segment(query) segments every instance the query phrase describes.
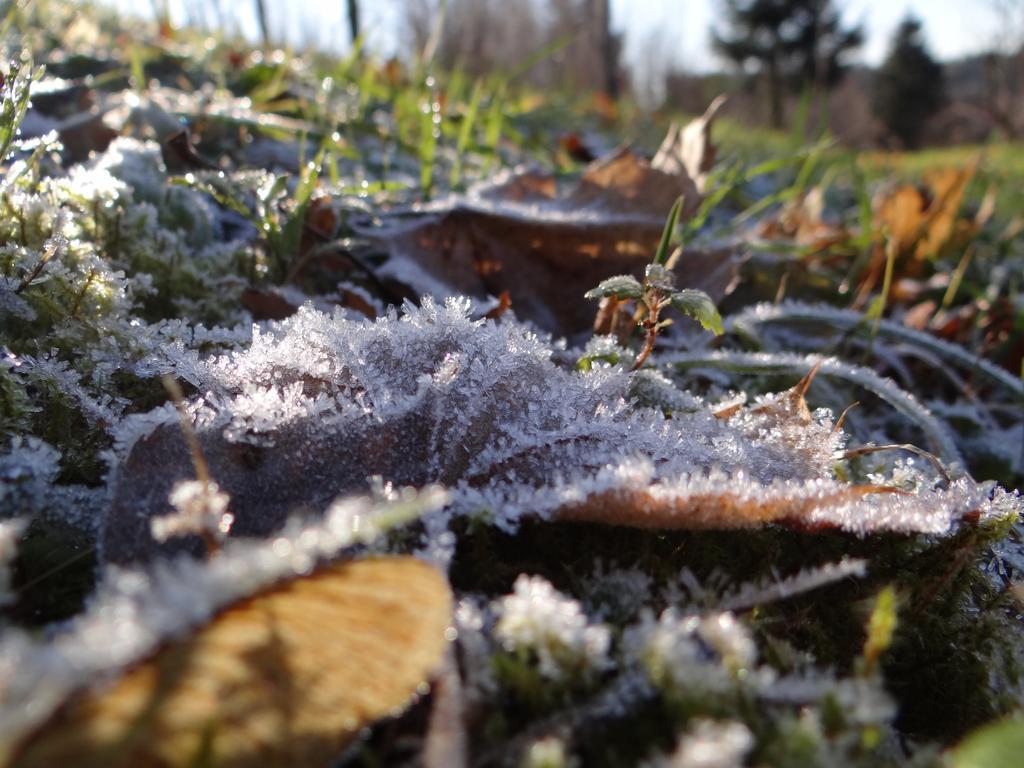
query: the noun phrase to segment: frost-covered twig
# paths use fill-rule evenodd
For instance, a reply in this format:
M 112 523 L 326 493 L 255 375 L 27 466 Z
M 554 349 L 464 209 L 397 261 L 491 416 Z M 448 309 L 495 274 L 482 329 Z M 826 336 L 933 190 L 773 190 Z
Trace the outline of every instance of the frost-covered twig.
M 758 339 L 757 326 L 769 323 L 801 322 L 824 324 L 841 331 L 851 331 L 865 325 L 865 316 L 857 311 L 839 309 L 825 305 L 818 305 L 791 301 L 778 304 L 758 304 L 730 317 L 725 321 L 726 329 L 753 339 Z M 936 354 L 969 370 L 976 370 L 998 384 L 1018 398 L 1024 399 L 1024 382 L 978 355 L 973 354 L 961 347 L 931 335 L 888 320 L 881 320 L 877 326 L 878 336 L 889 337 L 931 350 Z
M 840 561 L 802 570 L 796 574 L 765 585 L 746 583 L 733 594 L 726 596 L 716 604 L 717 609 L 725 611 L 739 611 L 793 597 L 844 579 L 853 577 L 860 578 L 867 573 L 867 561 L 859 558 L 845 558 Z
M 723 350 L 686 353 L 673 353 L 662 356 L 660 363 L 681 370 L 703 367 L 723 369 L 739 373 L 763 374 L 784 372 L 804 375 L 819 364 L 821 374 L 842 379 L 873 392 L 921 428 L 932 449 L 949 466 L 962 465 L 962 459 L 954 438 L 949 429 L 937 419 L 915 398 L 890 380 L 880 376 L 869 368 L 849 364 L 835 358 L 787 353 L 754 353 Z

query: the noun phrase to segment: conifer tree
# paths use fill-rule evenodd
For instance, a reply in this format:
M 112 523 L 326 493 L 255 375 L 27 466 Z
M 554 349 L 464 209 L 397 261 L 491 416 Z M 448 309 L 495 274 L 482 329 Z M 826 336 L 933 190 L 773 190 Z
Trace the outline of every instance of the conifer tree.
M 781 127 L 783 120 L 783 95 L 787 88 L 796 89 L 811 84 L 821 88 L 833 87 L 844 70 L 843 57 L 863 43 L 863 31 L 860 26 L 848 28 L 844 26 L 838 9 L 832 0 L 724 0 L 724 20 L 728 30 L 725 34 L 712 29 L 712 43 L 717 52 L 746 71 L 752 68 L 766 80 L 769 95 L 771 122 L 774 127 Z
M 926 123 L 945 103 L 945 86 L 942 66 L 929 53 L 922 37 L 922 22 L 909 14 L 897 28 L 889 54 L 875 76 L 873 92 L 873 109 L 876 115 L 905 147 L 912 148 L 918 146 Z

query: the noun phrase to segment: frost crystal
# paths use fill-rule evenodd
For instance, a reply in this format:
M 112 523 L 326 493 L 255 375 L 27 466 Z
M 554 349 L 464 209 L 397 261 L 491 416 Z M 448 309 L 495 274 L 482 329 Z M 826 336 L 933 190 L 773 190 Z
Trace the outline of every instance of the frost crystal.
M 174 514 L 152 519 L 152 536 L 158 541 L 189 533 L 198 533 L 207 534 L 218 539 L 226 535 L 230 529 L 233 518 L 227 512 L 230 496 L 220 491 L 216 483 L 197 480 L 177 483 L 169 496 L 168 501 L 175 510 Z
M 552 679 L 560 679 L 569 671 L 581 668 L 600 669 L 607 665 L 610 636 L 608 626 L 589 623 L 578 602 L 557 592 L 550 583 L 541 577 L 531 577 L 524 574 L 517 577 L 513 593 L 497 601 L 494 609 L 500 616 L 494 631 L 495 638 L 510 652 L 535 653 L 541 674 Z
M 727 666 L 733 668 L 744 668 L 752 666 L 757 660 L 757 650 L 753 640 L 745 626 L 739 623 L 731 612 L 725 612 L 702 618 L 697 628 L 697 633 L 706 644 L 713 649 Z
M 527 748 L 520 764 L 524 768 L 571 768 L 579 764 L 567 752 L 566 744 L 562 739 L 556 736 L 548 736 L 533 741 Z
M 988 495 L 969 479 L 907 495 L 880 489 L 857 489 L 833 476 L 834 457 L 846 440 L 827 410 L 810 411 L 792 391 L 759 399 L 723 412 L 680 393 L 671 399 L 668 381 L 642 376 L 647 397 L 659 401 L 653 409 L 636 402 L 635 377 L 621 367 L 595 360 L 586 372 L 556 366 L 551 345 L 518 322 L 472 321 L 469 300 L 450 300 L 442 306 L 425 297 L 421 308 L 411 306 L 373 321 L 352 318 L 342 310 L 330 316 L 306 306 L 286 321 L 254 330 L 250 349 L 203 360 L 191 352 L 169 357 L 163 367 L 188 380 L 202 394 L 188 406 L 213 479 L 231 498 L 239 534 L 268 535 L 293 511 L 321 509 L 338 494 L 368 491 L 368 478 L 377 475 L 400 486 L 439 483 L 453 489 L 451 513 L 482 514 L 505 530 L 515 530 L 522 515 L 592 520 L 649 527 L 710 528 L 750 527 L 776 521 L 838 527 L 860 533 L 878 529 L 945 533 L 965 514 L 986 508 Z M 148 556 L 156 550 L 146 519 L 162 512 L 174 483 L 192 477 L 191 459 L 171 410 L 127 419 L 118 431 L 119 464 L 105 540 L 107 558 L 119 560 Z M 155 479 L 148 470 L 156 462 L 165 470 Z
M 718 613 L 705 616 L 680 616 L 676 609 L 668 608 L 655 621 L 649 610 L 644 612 L 639 623 L 628 630 L 623 642 L 628 655 L 641 663 L 652 682 L 668 690 L 685 691 L 725 692 L 734 685 L 735 674 L 742 670 L 748 683 L 754 685 L 771 683 L 771 669 L 755 669 L 757 650 L 749 631 L 730 613 Z
M 47 443 L 36 437 L 13 437 L 6 455 L 0 455 L 0 508 L 4 517 L 41 511 L 52 490 L 52 485 L 59 471 L 60 453 Z
M 742 722 L 719 722 L 703 719 L 694 722 L 680 741 L 673 754 L 666 759 L 657 761 L 650 767 L 667 768 L 739 768 L 743 763 L 744 756 L 754 747 L 754 738 L 751 732 Z

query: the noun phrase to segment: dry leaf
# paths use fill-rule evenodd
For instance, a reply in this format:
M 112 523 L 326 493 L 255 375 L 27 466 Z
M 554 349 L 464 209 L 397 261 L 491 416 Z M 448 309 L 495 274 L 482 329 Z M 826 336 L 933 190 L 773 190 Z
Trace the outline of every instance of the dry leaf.
M 383 558 L 336 564 L 232 606 L 190 637 L 175 641 L 113 682 L 76 695 L 22 745 L 13 763 L 24 768 L 62 766 L 107 768 L 153 766 L 229 765 L 234 767 L 280 765 L 325 766 L 369 724 L 404 707 L 443 660 L 453 601 L 445 578 L 431 566 L 411 558 Z
M 948 169 L 932 171 L 925 175 L 925 189 L 903 184 L 875 198 L 875 218 L 884 234 L 895 242 L 899 253 L 913 253 L 915 259 L 921 261 L 934 257 L 961 235 L 973 235 L 977 226 L 975 220 L 959 217 L 964 194 L 977 169 L 977 161 L 963 169 Z
M 679 495 L 668 495 L 636 489 L 609 491 L 592 495 L 581 502 L 565 506 L 559 513 L 559 519 L 570 521 L 593 522 L 651 529 L 716 530 L 751 528 L 772 523 L 782 523 L 794 528 L 836 527 L 828 522 L 810 523 L 812 514 L 825 507 L 840 506 L 872 494 L 901 494 L 899 490 L 884 486 L 850 486 L 815 495 L 795 496 L 781 494 L 775 498 L 728 491 L 723 483 L 721 490 Z
M 693 214 L 699 205 L 700 195 L 694 182 L 687 173 L 681 162 L 667 170 L 640 157 L 627 148 L 620 148 L 609 156 L 594 162 L 587 167 L 575 188 L 564 199 L 563 204 L 570 208 L 588 208 L 623 214 L 637 214 L 658 219 L 661 224 L 677 198 L 682 195 L 685 202 L 680 216 L 684 220 Z
M 824 189 L 817 185 L 806 193 L 787 202 L 780 211 L 777 217 L 763 220 L 757 230 L 758 237 L 770 240 L 791 240 L 814 253 L 826 250 L 832 247 L 846 242 L 851 235 L 844 227 L 827 222 L 824 218 Z
M 810 413 L 803 398 L 806 384 L 734 409 L 706 407 L 651 371 L 635 374 L 597 364 L 588 374 L 553 364 L 551 347 L 514 320 L 474 321 L 469 303 L 452 301 L 443 309 L 427 297 L 421 306 L 374 322 L 324 315 L 307 306 L 283 323 L 261 331 L 250 351 L 201 363 L 188 359 L 181 368 L 204 397 L 191 404 L 197 435 L 212 477 L 231 498 L 235 534 L 268 536 L 295 510 L 320 511 L 339 494 L 364 492 L 374 474 L 401 487 L 438 483 L 453 490 L 451 513 L 478 514 L 485 509 L 493 523 L 512 530 L 524 516 L 557 517 L 589 499 L 650 494 L 675 515 L 658 523 L 668 527 L 757 525 L 765 515 L 861 531 L 887 529 L 945 532 L 983 497 L 974 483 L 892 501 L 889 494 L 862 495 L 834 475 L 835 456 L 845 441 L 827 413 Z M 148 558 L 168 548 L 152 539 L 148 519 L 166 513 L 174 482 L 194 478 L 191 459 L 173 408 L 145 416 L 119 442 L 120 458 L 103 537 L 103 557 L 118 562 Z M 634 405 L 645 383 L 651 408 Z M 713 504 L 699 501 L 714 496 L 724 505 L 716 518 Z M 736 515 L 727 509 L 728 498 L 738 499 Z
M 243 307 L 250 312 L 254 321 L 267 320 L 280 320 L 292 316 L 298 307 L 272 288 L 263 288 L 249 287 L 242 291 L 240 302 Z
M 508 291 L 516 316 L 555 334 L 572 336 L 591 328 L 594 308 L 582 295 L 604 279 L 617 274 L 641 275 L 659 243 L 666 216 L 679 195 L 684 196 L 683 221 L 699 207 L 701 195 L 688 169 L 692 166 L 704 174 L 714 155 L 706 136 L 719 102 L 715 102 L 704 117 L 663 144 L 655 161 L 649 162 L 625 147 L 589 165 L 576 184 L 561 190 L 553 177 L 531 172 L 508 176 L 459 198 L 414 209 L 421 216 L 411 221 L 394 219 L 364 233 L 384 244 L 391 258 L 378 270 L 381 277 L 405 285 L 411 298 L 427 293 L 437 298 L 462 295 L 483 299 Z M 735 281 L 742 258 L 730 248 L 688 252 L 676 269 L 679 285 L 703 290 L 720 300 Z
M 675 124 L 671 126 L 652 163 L 654 167 L 669 173 L 684 173 L 694 180 L 698 192 L 703 193 L 706 187 L 708 173 L 712 168 L 716 155 L 716 149 L 712 142 L 711 131 L 715 117 L 727 101 L 727 97 L 723 94 L 715 98 L 701 117 L 692 121 L 682 128 Z
M 606 220 L 598 217 L 525 219 L 511 214 L 457 207 L 449 211 L 374 233 L 389 249 L 391 259 L 378 271 L 381 277 L 407 286 L 409 297 L 427 294 L 440 298 L 464 294 L 482 300 L 508 291 L 516 316 L 554 334 L 571 336 L 589 330 L 594 319 L 594 306 L 582 296 L 602 280 L 620 273 L 641 276 L 657 245 L 663 226 L 662 218 Z M 676 268 L 677 284 L 706 291 L 715 300 L 721 299 L 735 282 L 744 257 L 731 248 L 703 250 L 689 249 Z

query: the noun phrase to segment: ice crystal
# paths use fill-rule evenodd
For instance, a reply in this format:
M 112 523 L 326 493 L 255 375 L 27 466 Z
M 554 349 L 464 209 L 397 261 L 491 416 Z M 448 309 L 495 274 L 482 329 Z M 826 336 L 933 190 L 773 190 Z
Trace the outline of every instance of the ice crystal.
M 612 617 L 620 620 L 630 617 L 651 598 L 652 577 L 638 568 L 605 570 L 604 564 L 599 559 L 588 581 L 589 587 L 584 596 L 584 604 L 589 614 L 604 621 Z
M 498 600 L 494 610 L 500 616 L 493 633 L 507 651 L 535 654 L 541 674 L 557 681 L 576 669 L 600 669 L 607 666 L 610 641 L 609 627 L 589 622 L 578 601 L 558 593 L 548 581 L 540 577 L 522 574 L 516 580 L 513 593 Z
M 738 768 L 743 765 L 744 758 L 754 745 L 754 737 L 749 728 L 742 723 L 733 721 L 721 722 L 699 718 L 690 727 L 681 739 L 674 752 L 665 758 L 650 763 L 648 768 Z
M 461 655 L 463 674 L 463 688 L 468 702 L 471 706 L 484 702 L 499 689 L 491 662 L 491 645 L 488 634 L 485 630 L 487 622 L 487 611 L 480 601 L 470 597 L 459 600 L 454 613 L 454 620 Z
M 715 528 L 748 527 L 778 520 L 836 526 L 856 532 L 884 529 L 945 533 L 962 515 L 987 505 L 986 495 L 969 479 L 910 495 L 859 490 L 833 477 L 833 462 L 845 439 L 827 410 L 809 411 L 794 391 L 760 398 L 725 414 L 680 394 L 673 403 L 648 409 L 635 401 L 633 377 L 620 366 L 595 361 L 588 372 L 556 366 L 551 345 L 517 322 L 474 321 L 468 300 L 450 300 L 442 306 L 425 297 L 423 304 L 372 321 L 338 311 L 330 316 L 305 306 L 287 321 L 254 330 L 249 349 L 203 360 L 192 351 L 169 352 L 162 367 L 188 380 L 202 394 L 188 405 L 213 478 L 231 498 L 241 533 L 269 534 L 292 510 L 321 509 L 337 494 L 364 491 L 373 474 L 402 486 L 438 482 L 453 489 L 451 513 L 484 514 L 498 526 L 514 531 L 523 515 L 576 518 L 653 527 Z M 173 483 L 192 477 L 191 460 L 171 410 L 126 419 L 116 434 L 121 458 L 105 545 L 110 558 L 127 559 L 153 552 L 146 519 L 162 512 Z M 147 470 L 156 461 L 165 469 L 156 479 Z
M 747 609 L 792 597 L 847 578 L 865 576 L 867 569 L 867 562 L 862 559 L 851 559 L 845 558 L 840 561 L 802 570 L 793 576 L 774 580 L 765 584 L 746 584 L 733 588 L 726 587 L 726 592 L 715 600 L 718 609 L 734 611 Z
M 0 508 L 4 517 L 19 514 L 27 514 L 39 511 L 51 493 L 52 485 L 59 471 L 60 453 L 39 438 L 18 436 L 13 438 L 5 453 L 0 456 Z
M 723 612 L 702 618 L 697 627 L 697 634 L 719 657 L 728 667 L 740 669 L 752 666 L 757 660 L 757 650 L 749 631 L 735 617 L 731 612 Z
M 170 515 L 153 518 L 152 523 L 153 537 L 158 541 L 189 533 L 201 533 L 218 539 L 228 535 L 233 517 L 227 512 L 230 496 L 220 491 L 216 483 L 198 480 L 178 482 L 167 499 L 176 512 Z
M 527 748 L 520 764 L 524 768 L 573 768 L 578 765 L 577 761 L 567 754 L 567 747 L 563 739 L 556 736 L 547 736 L 533 741 Z
M 701 620 L 699 616 L 681 617 L 674 608 L 666 609 L 656 621 L 649 610 L 645 610 L 638 624 L 628 629 L 624 637 L 624 646 L 628 655 L 640 662 L 654 684 L 668 690 L 690 690 L 710 693 L 728 691 L 733 684 L 733 676 L 712 651 L 701 643 L 697 633 Z
M 670 690 L 704 690 L 710 693 L 728 691 L 736 674 L 741 672 L 750 683 L 772 681 L 773 675 L 768 668 L 756 668 L 757 650 L 748 629 L 728 612 L 683 616 L 674 608 L 668 608 L 655 620 L 649 610 L 645 610 L 639 622 L 627 631 L 624 642 L 628 655 L 640 661 L 653 682 Z

